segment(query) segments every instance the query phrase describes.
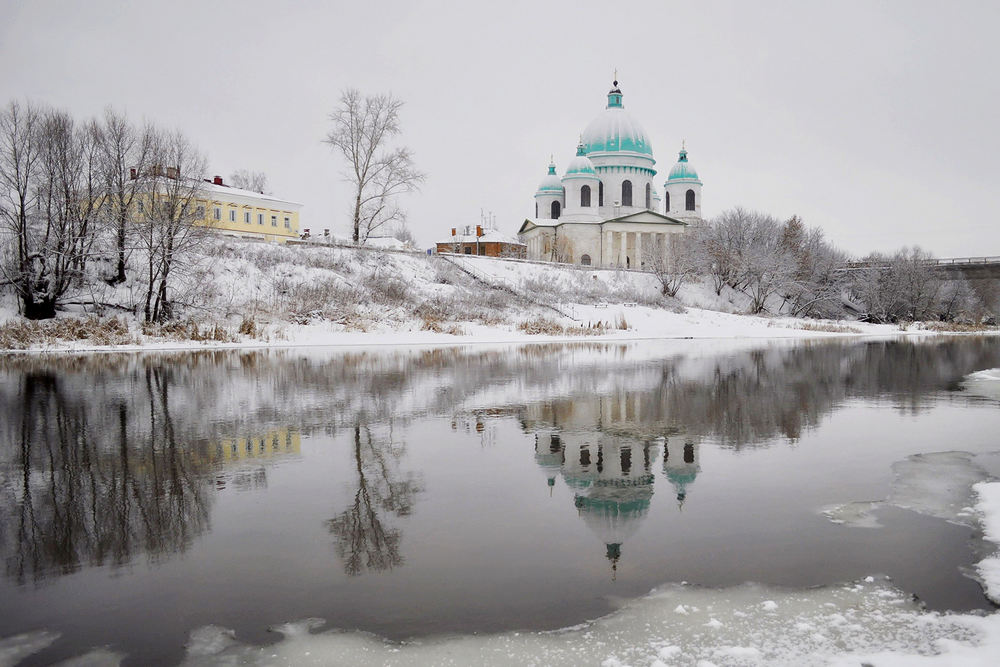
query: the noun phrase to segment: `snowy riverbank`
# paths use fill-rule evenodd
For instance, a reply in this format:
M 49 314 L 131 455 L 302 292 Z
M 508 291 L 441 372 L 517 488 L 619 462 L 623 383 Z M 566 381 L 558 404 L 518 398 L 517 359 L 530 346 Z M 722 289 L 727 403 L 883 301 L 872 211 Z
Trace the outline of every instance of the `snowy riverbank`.
M 137 287 L 129 282 L 82 297 L 54 322 L 35 324 L 19 319 L 10 294 L 0 309 L 0 350 L 68 351 L 258 347 L 417 345 L 698 338 L 758 339 L 938 334 L 919 322 L 905 326 L 808 319 L 777 315 L 747 316 L 748 297 L 727 287 L 718 295 L 705 281 L 684 284 L 675 298 L 662 296 L 657 279 L 649 273 L 575 267 L 465 256 L 434 256 L 332 247 L 280 247 L 217 239 L 176 283 L 175 301 L 183 304 L 180 324 L 146 327 L 131 313 L 142 311 Z M 70 326 L 68 321 L 84 318 L 85 326 Z M 774 302 L 769 311 L 781 313 L 781 301 Z

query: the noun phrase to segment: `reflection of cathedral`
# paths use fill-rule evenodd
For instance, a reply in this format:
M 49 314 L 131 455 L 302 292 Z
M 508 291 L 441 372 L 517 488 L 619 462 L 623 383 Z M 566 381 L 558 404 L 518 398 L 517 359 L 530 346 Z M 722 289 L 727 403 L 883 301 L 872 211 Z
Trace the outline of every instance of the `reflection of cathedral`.
M 574 494 L 574 503 L 581 518 L 606 546 L 606 555 L 615 571 L 625 541 L 635 533 L 650 507 L 654 481 L 653 465 L 659 452 L 664 452 L 663 473 L 674 487 L 679 506 L 683 503 L 699 471 L 697 443 L 655 420 L 643 420 L 639 393 L 607 396 L 530 405 L 521 420 L 524 429 L 535 433 L 535 460 L 547 475 L 549 487 L 553 487 L 559 474 Z

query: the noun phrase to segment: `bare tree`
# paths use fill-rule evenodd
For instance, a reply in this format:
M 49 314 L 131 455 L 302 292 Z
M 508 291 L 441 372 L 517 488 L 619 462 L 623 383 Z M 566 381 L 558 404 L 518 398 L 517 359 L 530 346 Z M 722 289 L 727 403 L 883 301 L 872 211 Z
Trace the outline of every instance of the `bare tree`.
M 267 175 L 263 172 L 244 169 L 239 169 L 230 175 L 230 181 L 235 187 L 263 194 L 270 194 L 268 187 L 268 180 Z
M 199 201 L 204 201 L 203 178 L 206 171 L 206 159 L 180 132 L 165 133 L 156 132 L 152 142 L 150 170 L 140 176 L 144 185 L 140 240 L 147 254 L 146 276 L 147 286 L 144 302 L 144 316 L 146 321 L 164 321 L 173 317 L 173 306 L 170 296 L 170 282 L 176 270 L 183 268 L 190 252 L 203 238 L 206 228 L 198 223 L 204 220 L 206 211 Z
M 94 217 L 101 201 L 95 148 L 96 134 L 92 123 L 79 127 L 66 112 L 55 110 L 45 110 L 12 102 L 0 116 L 3 147 L 3 155 L 0 159 L 0 178 L 3 184 L 2 218 L 9 241 L 2 272 L 18 293 L 22 313 L 29 319 L 53 318 L 58 304 L 73 284 L 79 285 L 94 236 Z
M 155 130 L 148 126 L 138 130 L 124 115 L 109 107 L 105 109 L 103 121 L 99 127 L 99 144 L 105 191 L 104 217 L 111 232 L 115 258 L 115 271 L 103 278 L 112 286 L 126 281 L 126 268 L 129 255 L 129 235 L 133 232 L 135 224 L 135 204 L 145 182 L 138 176 L 149 171 Z
M 390 147 L 389 142 L 400 132 L 398 115 L 403 102 L 388 94 L 363 96 L 357 89 L 348 88 L 341 95 L 340 104 L 330 116 L 333 126 L 324 140 L 342 154 L 348 165 L 345 177 L 354 189 L 352 224 L 352 238 L 355 244 L 363 243 L 371 233 L 387 224 L 405 221 L 405 213 L 397 204 L 398 195 L 416 190 L 426 177 L 414 167 L 411 151 L 405 147 Z
M 700 239 L 696 230 L 690 229 L 681 234 L 655 235 L 656 241 L 651 244 L 642 243 L 642 266 L 653 273 L 661 284 L 661 290 L 664 295 L 674 297 L 685 282 L 697 274 L 699 264 L 697 254 Z
M 926 319 L 934 316 L 942 284 L 940 278 L 935 274 L 931 255 L 917 247 L 902 249 L 890 256 L 873 252 L 861 261 L 861 267 L 852 273 L 851 288 L 853 294 L 866 308 L 865 318 L 876 322 L 894 322 L 902 320 Z

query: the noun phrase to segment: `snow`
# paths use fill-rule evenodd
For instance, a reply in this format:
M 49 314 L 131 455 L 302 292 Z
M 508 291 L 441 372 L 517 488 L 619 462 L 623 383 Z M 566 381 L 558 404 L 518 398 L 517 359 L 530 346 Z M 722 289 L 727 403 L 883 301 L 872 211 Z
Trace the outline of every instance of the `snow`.
M 980 516 L 984 538 L 996 545 L 1000 546 L 1000 482 L 981 482 L 972 486 L 979 498 L 976 508 Z M 996 603 L 1000 604 L 1000 554 L 995 553 L 977 563 L 977 570 L 982 580 L 987 596 Z
M 647 273 L 571 266 L 521 260 L 451 255 L 428 256 L 423 254 L 317 245 L 278 246 L 216 238 L 189 276 L 175 284 L 181 301 L 194 302 L 194 314 L 211 313 L 233 333 L 247 314 L 255 320 L 261 333 L 254 337 L 235 334 L 237 343 L 173 341 L 144 336 L 135 318 L 129 325 L 139 344 L 112 348 L 122 350 L 257 347 L 416 345 L 671 339 L 795 339 L 840 336 L 869 336 L 934 335 L 916 328 L 903 333 L 898 327 L 854 322 L 805 320 L 790 317 L 745 315 L 748 298 L 727 288 L 718 296 L 707 282 L 684 284 L 676 300 L 664 299 L 654 275 Z M 517 328 L 519 323 L 540 318 L 579 330 L 599 324 L 606 327 L 600 335 L 531 335 Z M 103 303 L 135 303 L 142 287 L 128 283 L 112 289 L 100 283 L 94 298 Z M 449 319 L 437 330 L 430 330 L 412 313 L 415 305 L 439 303 Z M 492 322 L 472 317 L 485 284 L 496 287 Z M 34 345 L 34 350 L 86 351 L 109 348 L 78 341 Z M 408 305 L 403 307 L 372 292 L 391 284 L 407 292 Z M 18 317 L 10 298 L 0 304 L 0 324 Z M 513 307 L 511 291 L 539 304 L 533 308 Z
M 975 460 L 976 455 L 966 452 L 951 451 L 913 455 L 892 465 L 893 480 L 888 497 L 881 501 L 859 501 L 823 508 L 822 512 L 831 522 L 866 528 L 877 528 L 882 527 L 872 513 L 884 504 L 906 509 L 961 525 L 973 525 L 975 518 L 967 509 L 974 501 L 973 489 L 975 484 L 988 479 L 989 475 Z
M 969 374 L 963 379 L 962 386 L 964 390 L 971 394 L 977 395 L 988 399 L 1000 401 L 1000 368 L 991 368 Z

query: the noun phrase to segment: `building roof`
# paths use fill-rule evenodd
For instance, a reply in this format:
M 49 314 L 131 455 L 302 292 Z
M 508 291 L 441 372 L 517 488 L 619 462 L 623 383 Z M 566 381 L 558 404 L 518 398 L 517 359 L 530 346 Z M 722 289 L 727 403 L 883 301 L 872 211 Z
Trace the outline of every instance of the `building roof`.
M 624 108 L 621 102 L 622 94 L 616 83 L 609 95 L 608 107 L 588 125 L 581 136 L 586 154 L 609 152 L 628 152 L 641 154 L 652 158 L 652 145 L 644 129 Z
M 523 245 L 517 237 L 506 234 L 498 230 L 493 229 L 489 230 L 484 230 L 484 235 L 478 238 L 473 234 L 460 234 L 453 236 L 449 236 L 436 242 L 440 244 L 465 243 L 474 243 L 479 242 L 484 243 L 488 242 L 503 243 L 514 245 Z
M 536 194 L 553 194 L 557 193 L 561 194 L 563 191 L 563 186 L 559 177 L 556 173 L 556 166 L 554 162 L 550 160 L 548 171 L 539 184 L 538 189 Z
M 642 210 L 615 218 L 611 218 L 592 222 L 572 220 L 536 218 L 526 218 L 519 229 L 517 234 L 521 234 L 535 227 L 557 227 L 563 224 L 585 224 L 600 225 L 613 222 L 624 222 L 644 224 L 663 224 L 683 226 L 688 226 L 688 223 L 650 210 Z
M 593 164 L 585 154 L 585 147 L 581 140 L 578 146 L 577 155 L 571 160 L 563 178 L 597 178 L 597 174 Z
M 304 204 L 281 198 L 270 195 L 225 185 L 219 185 L 205 180 L 200 186 L 209 197 L 217 194 L 223 197 L 237 197 L 250 198 L 300 207 Z
M 686 149 L 682 147 L 680 152 L 678 161 L 673 167 L 669 173 L 668 177 L 668 181 L 683 180 L 697 181 L 700 183 L 698 175 L 693 166 L 688 161 Z

